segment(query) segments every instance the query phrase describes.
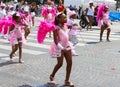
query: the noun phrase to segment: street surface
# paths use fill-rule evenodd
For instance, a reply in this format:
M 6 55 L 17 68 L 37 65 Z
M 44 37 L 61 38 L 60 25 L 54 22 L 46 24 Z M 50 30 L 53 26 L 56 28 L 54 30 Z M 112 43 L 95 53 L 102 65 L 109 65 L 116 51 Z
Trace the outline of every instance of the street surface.
M 75 47 L 76 52 L 80 55 L 78 56 L 73 56 L 73 65 L 71 75 L 71 80 L 75 85 L 75 87 L 120 87 L 120 22 L 113 22 L 110 38 L 111 42 L 106 42 L 106 30 L 104 33 L 103 38 L 103 42 L 99 42 L 99 35 L 100 29 L 97 27 L 93 27 L 93 31 L 88 31 L 85 29 L 78 31 L 78 38 L 79 42 Z M 50 85 L 46 83 L 49 82 L 49 76 L 53 69 L 56 63 L 57 62 L 55 58 L 51 58 L 48 52 L 51 44 L 53 42 L 53 38 L 49 38 L 49 36 L 46 37 L 44 44 L 38 44 L 36 38 L 37 28 L 39 24 L 39 22 L 42 18 L 35 17 L 35 21 L 36 23 L 34 27 L 32 27 L 31 32 L 31 33 L 28 38 L 27 42 L 23 47 L 23 57 L 24 63 L 19 65 L 18 60 L 18 55 L 14 57 L 14 62 L 10 62 L 9 59 L 9 54 L 11 51 L 11 46 L 8 41 L 4 39 L 1 36 L 0 41 L 0 87 L 65 87 L 64 84 L 65 75 L 66 69 L 66 63 L 64 59 L 64 62 L 63 67 L 60 69 L 56 75 L 55 79 L 56 83 L 56 86 L 50 86 Z

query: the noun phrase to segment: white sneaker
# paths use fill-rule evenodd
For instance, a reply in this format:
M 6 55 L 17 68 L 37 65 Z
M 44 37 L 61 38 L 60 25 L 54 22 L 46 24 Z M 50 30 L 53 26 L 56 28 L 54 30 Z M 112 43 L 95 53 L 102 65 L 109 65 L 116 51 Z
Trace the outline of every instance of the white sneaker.
M 72 56 L 79 56 L 77 55 L 79 54 L 76 53 L 72 54 Z
M 19 60 L 19 64 L 20 62 L 21 64 L 25 62 L 21 60 Z
M 8 36 L 6 35 L 3 36 L 4 39 L 8 39 Z

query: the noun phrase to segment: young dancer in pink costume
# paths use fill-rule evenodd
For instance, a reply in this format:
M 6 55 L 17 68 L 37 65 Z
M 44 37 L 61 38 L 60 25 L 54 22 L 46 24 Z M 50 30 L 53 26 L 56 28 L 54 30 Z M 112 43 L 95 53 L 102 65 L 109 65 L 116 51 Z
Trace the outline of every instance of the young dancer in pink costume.
M 50 6 L 47 6 L 43 8 L 42 11 L 42 16 L 43 16 L 45 21 L 48 23 L 52 23 L 53 22 L 55 18 L 56 12 L 55 8 Z M 49 37 L 51 37 L 51 32 L 49 32 Z
M 77 30 L 81 30 L 82 28 L 78 26 L 79 25 L 75 22 L 76 16 L 76 12 L 75 11 L 71 11 L 70 10 L 69 15 L 68 28 L 70 29 L 69 32 L 69 36 L 70 40 L 73 44 L 74 46 L 78 43 L 77 36 Z
M 15 13 L 14 15 L 13 13 L 12 20 L 13 18 L 13 23 L 10 28 L 10 34 L 11 32 L 10 37 L 10 42 L 12 46 L 13 49 L 12 50 L 10 54 L 10 56 L 9 54 L 11 61 L 13 59 L 13 55 L 19 48 L 19 63 L 20 63 L 24 62 L 22 60 L 22 44 L 26 42 L 25 41 L 23 34 L 22 36 L 22 30 L 21 21 L 20 14 L 19 13 Z
M 109 11 L 108 10 L 109 6 L 104 4 L 101 4 L 99 7 L 97 16 L 98 26 L 102 27 L 101 28 L 100 35 L 100 41 L 102 41 L 102 38 L 104 30 L 107 30 L 107 36 L 106 40 L 109 42 L 110 42 L 109 37 L 111 30 L 111 23 L 109 19 Z
M 9 5 L 8 13 L 7 17 L 8 15 L 8 17 L 14 14 L 15 13 L 14 8 L 12 5 Z
M 6 18 L 6 14 L 7 16 L 6 11 L 6 5 L 3 3 L 1 3 L 0 6 L 0 20 L 4 18 L 5 20 Z M 0 36 L 5 37 L 4 32 L 4 28 L 3 30 L 4 25 L 0 30 Z
M 25 39 L 27 39 L 27 38 L 30 33 L 31 28 L 32 24 L 32 17 L 29 12 L 29 9 L 26 8 L 24 11 L 25 17 L 24 18 L 24 22 L 26 26 L 25 27 Z
M 50 54 L 56 57 L 57 57 L 57 62 L 56 66 L 55 66 L 53 71 L 50 75 L 50 82 L 54 84 L 55 84 L 55 80 L 54 78 L 56 73 L 61 67 L 62 66 L 64 57 L 65 57 L 67 64 L 66 70 L 65 85 L 67 86 L 74 87 L 73 83 L 70 81 L 69 80 L 71 72 L 72 66 L 72 54 L 71 49 L 72 51 L 72 45 L 70 41 L 69 40 L 68 30 L 66 26 L 64 25 L 67 21 L 67 18 L 65 14 L 61 13 L 59 14 L 55 17 L 55 25 L 57 26 L 56 30 L 53 31 L 54 41 L 54 42 L 51 47 Z

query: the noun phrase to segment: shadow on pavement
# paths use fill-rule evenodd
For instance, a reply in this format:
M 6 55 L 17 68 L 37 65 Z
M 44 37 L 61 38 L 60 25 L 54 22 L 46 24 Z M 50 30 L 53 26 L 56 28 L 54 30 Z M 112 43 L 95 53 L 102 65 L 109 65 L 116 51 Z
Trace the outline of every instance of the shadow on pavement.
M 99 28 L 91 28 L 94 30 L 102 30 Z
M 46 84 L 38 86 L 39 87 L 60 87 L 59 84 L 54 84 L 46 83 Z
M 53 84 L 47 83 L 43 85 L 39 84 L 38 86 L 38 84 L 33 86 L 25 84 L 26 85 L 22 85 L 18 87 L 67 87 L 69 86 L 61 85 L 61 86 L 58 84 Z
M 120 33 L 120 32 L 116 32 L 116 33 Z
M 44 84 L 44 86 L 39 86 L 42 87 L 68 87 L 64 85 L 54 84 L 46 83 L 48 84 Z
M 120 35 L 120 32 L 114 32 L 116 33 L 112 34 L 113 35 Z
M 33 86 L 29 85 L 24 85 L 18 87 L 62 87 L 64 86 L 60 86 L 51 84 L 45 84 L 43 85 L 37 85 Z
M 21 86 L 18 87 L 32 87 L 34 86 L 26 85 L 23 85 Z
M 87 42 L 87 44 L 96 44 L 100 42 L 98 42 Z
M 19 62 L 8 61 L 6 62 L 4 62 L 0 63 L 0 67 L 6 66 L 12 64 L 17 64 Z

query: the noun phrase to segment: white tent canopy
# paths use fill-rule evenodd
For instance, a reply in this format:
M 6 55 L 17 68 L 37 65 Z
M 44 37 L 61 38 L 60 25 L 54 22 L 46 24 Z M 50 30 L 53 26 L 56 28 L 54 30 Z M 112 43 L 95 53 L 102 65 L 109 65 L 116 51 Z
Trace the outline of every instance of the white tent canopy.
M 80 6 L 82 6 L 84 8 L 88 7 L 89 3 L 89 1 L 93 1 L 94 3 L 94 5 L 98 5 L 102 3 L 110 4 L 111 9 L 114 10 L 115 10 L 116 6 L 115 8 L 116 4 L 115 6 L 116 2 L 117 1 L 111 0 L 64 0 L 64 5 L 67 6 L 71 6 L 69 5 L 76 6 L 78 8 Z
M 70 6 L 70 5 L 78 7 L 82 5 L 83 2 L 84 4 L 84 0 L 64 0 L 64 5 L 66 6 Z

